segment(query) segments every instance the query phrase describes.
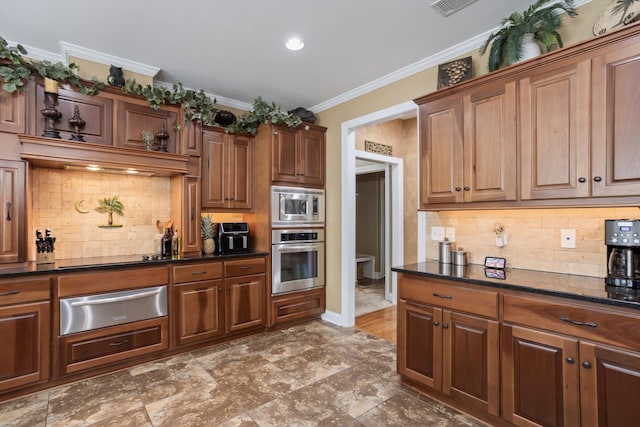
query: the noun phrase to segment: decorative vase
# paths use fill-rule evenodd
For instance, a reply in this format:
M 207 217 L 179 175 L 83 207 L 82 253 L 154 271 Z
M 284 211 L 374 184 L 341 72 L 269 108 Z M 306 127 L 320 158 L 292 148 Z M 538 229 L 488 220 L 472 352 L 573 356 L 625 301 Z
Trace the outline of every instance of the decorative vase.
M 203 240 L 203 251 L 204 253 L 209 255 L 214 253 L 215 251 L 215 240 L 212 238 L 208 238 Z
M 521 55 L 520 59 L 515 62 L 520 62 L 539 56 L 541 53 L 541 49 L 540 47 L 534 38 L 534 33 L 527 33 L 522 36 L 521 43 Z

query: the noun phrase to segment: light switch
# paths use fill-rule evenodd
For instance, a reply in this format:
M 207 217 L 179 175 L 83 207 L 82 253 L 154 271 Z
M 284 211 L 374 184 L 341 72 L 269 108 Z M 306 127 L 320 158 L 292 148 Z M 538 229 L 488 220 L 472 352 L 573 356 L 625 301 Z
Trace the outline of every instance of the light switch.
M 561 229 L 561 247 L 564 248 L 576 248 L 576 230 L 574 229 Z
M 443 241 L 445 236 L 445 228 L 440 226 L 432 226 L 431 229 L 431 240 L 434 241 Z
M 449 241 L 454 242 L 455 242 L 456 236 L 455 231 L 455 227 L 446 227 L 445 230 L 445 236 Z

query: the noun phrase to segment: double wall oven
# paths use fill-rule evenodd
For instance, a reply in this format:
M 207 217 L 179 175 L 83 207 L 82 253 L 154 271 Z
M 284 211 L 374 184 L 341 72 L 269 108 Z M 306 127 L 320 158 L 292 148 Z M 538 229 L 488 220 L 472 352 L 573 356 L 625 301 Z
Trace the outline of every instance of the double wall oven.
M 275 295 L 304 290 L 324 287 L 325 258 L 324 241 L 324 190 L 293 187 L 287 187 L 273 186 L 272 194 L 272 294 Z

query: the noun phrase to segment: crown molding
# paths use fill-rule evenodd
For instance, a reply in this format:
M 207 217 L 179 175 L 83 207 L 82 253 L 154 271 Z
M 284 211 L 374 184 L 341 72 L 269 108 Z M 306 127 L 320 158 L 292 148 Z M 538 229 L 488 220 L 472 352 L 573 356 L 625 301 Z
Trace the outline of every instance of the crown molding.
M 68 64 L 70 62 L 68 57 L 72 56 L 83 59 L 106 65 L 115 65 L 120 66 L 129 71 L 148 76 L 153 78 L 160 70 L 160 68 L 135 61 L 129 60 L 108 54 L 86 48 L 62 41 L 60 43 L 63 57 Z
M 224 106 L 238 109 L 246 111 L 252 111 L 253 105 L 248 103 L 228 98 L 211 93 L 205 92 L 205 95 L 212 99 L 215 99 L 217 104 Z M 172 91 L 173 84 L 161 81 L 154 81 L 154 86 L 159 87 L 165 88 Z M 190 90 L 197 90 L 191 88 L 185 87 L 185 89 Z
M 64 59 L 61 54 L 57 54 L 20 43 L 24 47 L 27 51 L 27 57 L 35 60 L 42 61 L 46 60 L 53 63 L 62 62 L 64 63 Z M 11 46 L 15 46 L 19 44 L 18 42 L 7 40 L 7 44 Z

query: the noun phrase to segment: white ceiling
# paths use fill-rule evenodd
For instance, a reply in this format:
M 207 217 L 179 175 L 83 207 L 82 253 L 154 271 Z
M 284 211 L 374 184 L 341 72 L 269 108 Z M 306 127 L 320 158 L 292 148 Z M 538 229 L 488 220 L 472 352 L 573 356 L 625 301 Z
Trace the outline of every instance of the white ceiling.
M 244 107 L 259 96 L 286 109 L 302 106 L 316 112 L 361 93 L 438 63 L 473 49 L 510 13 L 526 9 L 534 0 L 479 0 L 446 18 L 437 13 L 430 5 L 434 0 L 140 0 L 0 0 L 0 36 L 11 42 L 22 43 L 32 54 L 53 55 L 52 59 L 64 60 L 62 41 L 109 56 L 115 65 L 123 65 L 117 61 L 134 61 L 161 69 L 154 79 L 169 83 L 182 82 L 185 87 L 204 90 L 230 106 Z M 305 42 L 305 48 L 297 52 L 286 51 L 284 43 L 290 36 L 298 36 Z

